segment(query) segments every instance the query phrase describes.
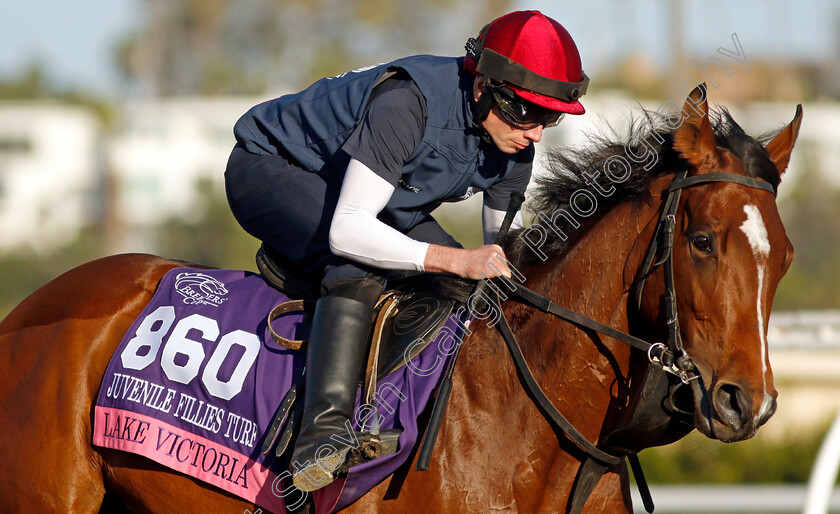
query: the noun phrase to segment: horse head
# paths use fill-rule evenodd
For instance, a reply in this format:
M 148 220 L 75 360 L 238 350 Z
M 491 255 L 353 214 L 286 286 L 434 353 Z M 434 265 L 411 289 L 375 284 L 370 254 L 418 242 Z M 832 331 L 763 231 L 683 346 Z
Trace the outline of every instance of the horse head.
M 694 374 L 687 403 L 693 404 L 694 425 L 706 436 L 728 442 L 750 438 L 775 412 L 777 395 L 767 350 L 767 328 L 773 298 L 778 284 L 790 265 L 794 252 L 779 215 L 774 194 L 787 167 L 801 121 L 802 111 L 798 106 L 794 119 L 765 146 L 761 140 L 746 135 L 725 110 L 718 120 L 710 120 L 705 87 L 699 85 L 689 96 L 682 111 L 679 125 L 672 133 L 672 148 L 687 164 L 687 178 L 695 181 L 681 191 L 673 218 L 672 274 L 676 303 L 676 317 L 665 320 L 668 272 L 662 265 L 651 274 L 640 300 L 640 314 L 651 324 L 678 323 L 678 333 L 686 356 L 691 360 Z M 773 188 L 760 189 L 754 185 L 759 181 L 769 183 Z M 747 187 L 732 175 L 748 178 Z

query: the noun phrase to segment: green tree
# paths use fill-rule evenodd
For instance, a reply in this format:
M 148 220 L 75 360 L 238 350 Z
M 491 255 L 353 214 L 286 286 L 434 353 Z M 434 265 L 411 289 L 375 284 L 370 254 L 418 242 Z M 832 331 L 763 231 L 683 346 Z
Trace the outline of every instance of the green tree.
M 41 254 L 30 252 L 24 252 L 0 256 L 0 321 L 4 318 L 15 306 L 40 287 L 56 277 L 74 267 L 103 256 L 105 253 L 102 236 L 98 229 L 89 229 L 82 232 L 76 240 L 50 254 Z
M 830 308 L 840 308 L 840 284 L 837 280 L 837 271 L 840 267 L 840 190 L 832 186 L 809 165 L 804 167 L 788 196 L 780 201 L 780 209 L 787 233 L 795 249 L 795 257 L 790 269 L 780 284 L 774 302 L 774 309 L 787 310 Z
M 106 125 L 111 123 L 114 119 L 114 107 L 107 102 L 78 89 L 59 88 L 50 77 L 47 69 L 41 61 L 36 60 L 30 62 L 17 74 L 0 80 L 0 100 L 32 100 L 55 99 L 67 102 L 72 105 L 78 105 L 90 109 Z
M 157 253 L 165 257 L 216 267 L 256 271 L 254 257 L 260 242 L 247 234 L 238 224 L 233 216 L 222 192 L 214 190 L 209 182 L 199 184 L 199 188 L 205 213 L 200 219 L 190 222 L 174 219 L 155 230 L 156 237 Z
M 828 430 L 828 426 L 803 433 L 788 432 L 782 437 L 766 437 L 761 430 L 755 438 L 745 441 L 727 444 L 709 439 L 695 431 L 676 443 L 662 447 L 647 449 L 640 453 L 640 458 L 646 478 L 650 483 L 665 484 L 741 483 L 804 483 L 808 481 L 815 457 Z

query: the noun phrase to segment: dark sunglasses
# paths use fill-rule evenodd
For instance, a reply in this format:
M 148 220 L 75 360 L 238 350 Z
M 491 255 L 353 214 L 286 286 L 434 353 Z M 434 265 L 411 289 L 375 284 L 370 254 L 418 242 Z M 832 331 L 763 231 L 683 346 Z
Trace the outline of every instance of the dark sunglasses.
M 552 110 L 537 105 L 519 97 L 511 90 L 505 87 L 493 87 L 491 90 L 496 104 L 503 119 L 515 128 L 523 130 L 529 130 L 541 125 L 545 128 L 556 126 L 563 120 L 565 113 Z

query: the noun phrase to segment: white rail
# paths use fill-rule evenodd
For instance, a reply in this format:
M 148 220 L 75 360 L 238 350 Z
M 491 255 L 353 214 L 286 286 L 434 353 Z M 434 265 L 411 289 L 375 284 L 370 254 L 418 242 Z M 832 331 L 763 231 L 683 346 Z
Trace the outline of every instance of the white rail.
M 829 505 L 840 465 L 840 414 L 839 412 L 821 446 L 811 472 L 808 489 L 807 502 L 803 514 L 826 514 L 829 510 Z
M 840 349 L 840 310 L 820 310 L 816 311 L 805 311 L 773 312 L 770 318 L 768 333 L 768 340 L 772 348 L 830 349 Z
M 802 514 L 808 493 L 806 485 L 724 485 L 678 486 L 650 485 L 655 507 L 655 514 L 758 514 Z M 840 489 L 835 489 L 830 495 L 824 513 L 840 514 Z M 635 487 L 631 485 L 633 498 L 634 513 L 643 514 L 644 509 Z

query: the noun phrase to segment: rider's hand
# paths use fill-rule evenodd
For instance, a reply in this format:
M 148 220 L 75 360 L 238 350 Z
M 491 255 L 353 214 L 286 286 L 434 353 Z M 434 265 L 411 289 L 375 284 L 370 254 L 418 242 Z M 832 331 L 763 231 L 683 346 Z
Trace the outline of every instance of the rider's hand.
M 465 249 L 453 248 L 437 245 L 430 245 L 425 260 L 424 269 L 429 272 L 449 272 L 464 278 L 475 280 L 500 276 L 511 277 L 511 273 L 506 262 L 504 251 L 499 245 L 491 244 L 472 249 Z

